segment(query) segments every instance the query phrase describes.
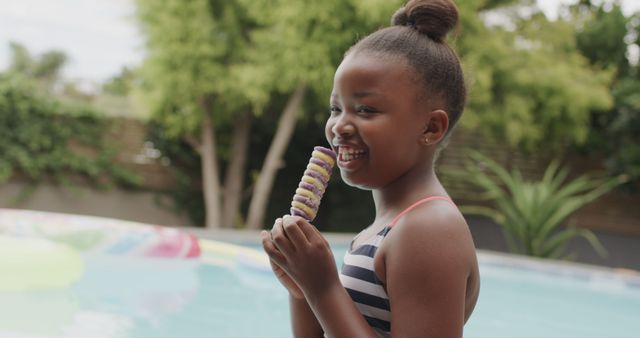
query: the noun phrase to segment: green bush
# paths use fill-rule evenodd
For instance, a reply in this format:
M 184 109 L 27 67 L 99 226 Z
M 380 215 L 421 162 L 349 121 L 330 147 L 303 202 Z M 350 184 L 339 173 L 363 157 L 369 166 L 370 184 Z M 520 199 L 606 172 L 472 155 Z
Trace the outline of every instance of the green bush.
M 108 125 L 108 121 L 100 117 L 94 110 L 84 106 L 62 103 L 39 91 L 33 83 L 19 76 L 9 76 L 0 74 L 0 183 L 5 182 L 14 175 L 18 174 L 34 182 L 50 177 L 62 183 L 67 182 L 69 177 L 82 177 L 100 186 L 105 186 L 107 182 L 114 182 L 126 185 L 136 185 L 140 179 L 130 171 L 113 163 L 117 152 L 104 141 L 103 135 Z
M 490 202 L 492 206 L 476 205 L 461 206 L 461 210 L 465 213 L 486 216 L 502 227 L 505 236 L 512 252 L 532 256 L 548 258 L 566 257 L 566 245 L 570 239 L 579 236 L 584 237 L 601 256 L 605 256 L 606 252 L 596 236 L 589 230 L 576 227 L 572 224 L 562 227 L 566 219 L 577 210 L 608 192 L 627 179 L 623 176 L 612 178 L 596 178 L 589 175 L 584 175 L 569 181 L 566 180 L 569 173 L 568 168 L 561 168 L 557 161 L 553 161 L 546 169 L 542 179 L 538 181 L 531 181 L 524 179 L 518 170 L 508 171 L 496 162 L 475 151 L 469 151 L 469 159 L 465 165 L 465 170 L 453 173 L 454 178 L 463 180 L 482 191 L 479 200 Z

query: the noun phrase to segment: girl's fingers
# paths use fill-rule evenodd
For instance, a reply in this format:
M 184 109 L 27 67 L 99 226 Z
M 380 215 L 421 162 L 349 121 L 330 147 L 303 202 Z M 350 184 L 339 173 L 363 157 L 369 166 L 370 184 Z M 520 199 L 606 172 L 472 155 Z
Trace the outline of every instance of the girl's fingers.
M 308 242 L 312 242 L 319 239 L 324 240 L 323 236 L 320 233 L 313 225 L 303 219 L 298 223 L 299 228 L 305 237 Z
M 264 250 L 272 261 L 280 266 L 282 266 L 286 261 L 285 257 L 278 249 L 274 244 L 271 238 L 271 234 L 268 231 L 264 230 L 261 233 L 262 244 Z
M 273 243 L 277 249 L 285 255 L 291 252 L 295 251 L 295 249 L 284 230 L 281 218 L 277 218 L 275 222 L 273 227 L 271 231 L 271 238 Z
M 294 216 L 287 216 L 289 215 L 283 217 L 283 228 L 286 235 L 291 241 L 295 247 L 299 247 L 305 245 L 309 243 L 308 239 L 301 229 L 300 226 L 301 223 L 307 223 L 304 219 Z

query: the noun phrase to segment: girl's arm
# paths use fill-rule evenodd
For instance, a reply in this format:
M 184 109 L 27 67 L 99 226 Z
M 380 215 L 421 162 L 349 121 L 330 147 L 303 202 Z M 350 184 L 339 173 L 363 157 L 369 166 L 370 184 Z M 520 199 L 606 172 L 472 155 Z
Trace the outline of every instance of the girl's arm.
M 478 289 L 469 290 L 468 281 L 475 263 L 475 249 L 465 221 L 458 212 L 449 208 L 428 208 L 429 210 L 416 210 L 399 222 L 384 242 L 379 255 L 383 252 L 384 276 L 391 306 L 392 338 L 417 337 L 434 337 L 461 338 L 465 318 L 467 293 Z M 334 261 L 328 243 L 312 225 L 302 219 L 286 217 L 283 224 L 273 229 L 273 242 L 281 256 L 267 251 L 271 257 L 299 286 L 319 323 L 329 338 L 370 338 L 378 337 L 365 320 L 339 281 Z
M 300 217 L 286 216 L 281 224 L 276 221 L 271 236 L 273 245 L 263 245 L 267 253 L 275 264 L 285 271 L 302 291 L 310 309 L 328 337 L 333 338 L 377 338 L 376 334 L 367 323 L 340 282 L 338 276 L 334 258 L 328 243 L 315 227 Z
M 311 310 L 306 300 L 297 298 L 290 295 L 289 298 L 290 310 L 292 326 L 293 337 L 298 338 L 319 338 L 323 337 L 323 331 L 314 314 Z
M 446 205 L 440 206 L 434 203 L 427 208 L 419 208 L 403 217 L 389 233 L 379 250 L 384 262 L 384 276 L 379 276 L 385 280 L 389 299 L 392 305 L 391 318 L 391 337 L 436 337 L 461 338 L 466 315 L 471 311 L 477 296 L 477 281 L 470 282 L 472 275 L 477 268 L 474 244 L 466 223 L 458 211 Z
M 305 294 L 318 320 L 321 324 L 327 334 L 327 337 L 334 338 L 379 338 L 366 321 L 355 305 L 353 301 L 342 285 L 339 283 L 319 292 L 309 292 Z
M 296 338 L 319 338 L 323 336 L 323 332 L 321 327 L 310 308 L 302 292 L 295 282 L 288 276 L 286 272 L 271 259 L 270 264 L 274 274 L 289 293 L 290 312 L 293 336 Z M 283 259 L 284 257 L 275 247 L 268 232 L 264 231 L 261 234 L 263 247 L 266 252 Z M 277 218 L 273 227 L 282 225 L 282 219 Z

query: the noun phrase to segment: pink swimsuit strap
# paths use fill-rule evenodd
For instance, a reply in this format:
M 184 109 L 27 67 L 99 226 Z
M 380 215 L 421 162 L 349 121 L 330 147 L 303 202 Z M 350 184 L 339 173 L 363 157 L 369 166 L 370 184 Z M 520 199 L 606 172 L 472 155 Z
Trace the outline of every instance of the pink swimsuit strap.
M 442 200 L 450 202 L 453 206 L 457 208 L 455 204 L 451 199 L 451 198 L 444 196 L 429 196 L 418 201 L 413 204 L 405 209 L 401 212 L 393 219 L 389 225 L 390 228 L 394 226 L 402 216 L 403 216 L 407 213 L 426 202 L 437 200 Z

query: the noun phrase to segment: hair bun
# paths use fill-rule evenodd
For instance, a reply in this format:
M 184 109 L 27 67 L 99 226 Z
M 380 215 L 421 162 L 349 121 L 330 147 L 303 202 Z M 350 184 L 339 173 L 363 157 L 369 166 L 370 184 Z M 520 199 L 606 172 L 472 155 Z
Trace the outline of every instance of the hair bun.
M 455 28 L 458 23 L 458 11 L 456 5 L 450 0 L 409 0 L 405 6 L 397 10 L 392 17 L 392 25 L 409 26 L 415 29 L 419 32 L 428 36 L 432 39 L 439 42 L 444 40 L 449 31 Z

